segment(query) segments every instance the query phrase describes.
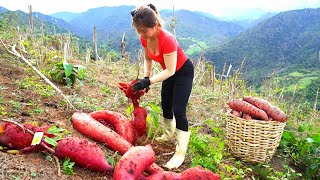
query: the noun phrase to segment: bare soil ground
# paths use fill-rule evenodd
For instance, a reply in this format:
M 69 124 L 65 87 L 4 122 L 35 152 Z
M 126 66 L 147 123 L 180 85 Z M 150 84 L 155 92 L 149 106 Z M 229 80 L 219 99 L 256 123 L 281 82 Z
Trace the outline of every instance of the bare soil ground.
M 46 97 L 41 95 L 34 90 L 37 88 L 27 88 L 22 86 L 20 81 L 31 76 L 43 84 L 47 84 L 28 67 L 24 63 L 12 56 L 0 57 L 0 112 L 1 119 L 6 119 L 10 118 L 22 124 L 24 123 L 37 122 L 40 126 L 44 125 L 57 126 L 69 130 L 73 136 L 83 136 L 73 128 L 70 119 L 71 115 L 76 111 L 89 112 L 90 110 L 86 108 L 73 110 L 62 104 L 63 99 L 59 94 Z M 0 152 L 0 179 L 78 179 L 112 179 L 112 173 L 106 175 L 95 172 L 76 166 L 74 168 L 75 175 L 68 175 L 62 172 L 59 177 L 57 163 L 53 160 L 48 159 L 48 153 L 42 152 L 26 154 L 8 154 L 5 149 Z M 169 153 L 174 151 L 175 147 L 174 143 L 160 143 L 149 139 L 145 139 L 139 145 L 151 144 L 156 154 L 156 159 L 155 163 L 161 166 L 171 158 L 173 154 Z M 71 89 L 64 86 L 57 86 L 67 95 L 72 95 L 76 93 L 79 96 L 85 96 L 102 100 L 107 98 L 97 92 L 96 87 L 88 84 L 78 89 Z M 110 76 L 107 71 L 104 76 L 98 77 L 98 81 L 106 83 L 117 89 L 117 82 L 110 82 Z M 190 159 L 187 157 L 183 165 L 174 171 L 181 172 L 190 167 Z M 111 156 L 115 153 L 102 144 L 98 144 Z M 129 104 L 125 104 L 121 107 L 117 107 L 117 111 L 123 113 Z M 13 106 L 15 102 L 21 105 L 18 108 Z M 40 113 L 35 113 L 35 109 L 42 110 Z M 62 160 L 60 160 L 60 169 L 62 169 Z M 170 155 L 162 155 L 168 153 Z

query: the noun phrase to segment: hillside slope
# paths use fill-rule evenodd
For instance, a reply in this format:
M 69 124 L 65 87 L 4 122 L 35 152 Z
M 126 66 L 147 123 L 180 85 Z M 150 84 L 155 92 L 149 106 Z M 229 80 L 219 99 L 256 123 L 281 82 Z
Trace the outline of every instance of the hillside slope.
M 277 72 L 281 72 L 295 68 L 306 68 L 308 69 L 319 68 L 320 62 L 319 58 L 320 36 L 320 8 L 316 9 L 308 9 L 288 11 L 280 13 L 260 23 L 256 26 L 244 32 L 233 38 L 218 48 L 212 49 L 206 53 L 206 57 L 210 60 L 214 62 L 218 69 L 222 68 L 223 63 L 232 64 L 239 67 L 243 59 L 245 59 L 246 77 L 253 82 L 259 82 L 263 78 L 269 76 L 274 70 Z
M 175 16 L 176 22 L 176 33 L 178 38 L 182 37 L 185 38 L 190 37 L 194 38 L 199 39 L 206 42 L 211 45 L 215 45 L 219 44 L 228 38 L 236 35 L 243 31 L 244 28 L 242 26 L 232 23 L 218 20 L 211 18 L 205 16 L 191 11 L 185 10 L 180 10 L 175 12 L 175 14 L 171 13 L 167 13 L 162 15 L 163 18 L 166 23 L 166 27 L 170 30 L 170 19 Z
M 38 13 L 33 13 L 33 20 L 34 32 L 37 33 L 41 33 L 41 27 L 44 27 L 43 31 L 47 33 L 48 34 L 63 33 L 67 33 L 69 28 L 70 28 L 69 24 L 64 21 L 60 19 L 58 19 Z M 0 13 L 0 21 L 3 21 L 2 25 L 9 24 L 13 27 L 18 27 L 25 30 L 25 29 L 29 28 L 29 18 L 28 14 L 22 11 L 18 10 L 19 11 L 6 11 L 2 13 Z

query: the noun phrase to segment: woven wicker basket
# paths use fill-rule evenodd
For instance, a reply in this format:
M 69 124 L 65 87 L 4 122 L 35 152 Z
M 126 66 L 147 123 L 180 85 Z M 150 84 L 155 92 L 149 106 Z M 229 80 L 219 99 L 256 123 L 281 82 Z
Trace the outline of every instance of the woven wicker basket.
M 234 156 L 239 158 L 244 161 L 251 162 L 268 162 L 270 161 L 278 146 L 286 123 L 279 122 L 275 121 L 247 120 L 235 116 L 230 114 L 227 118 L 226 124 L 227 136 L 228 145 L 231 151 Z

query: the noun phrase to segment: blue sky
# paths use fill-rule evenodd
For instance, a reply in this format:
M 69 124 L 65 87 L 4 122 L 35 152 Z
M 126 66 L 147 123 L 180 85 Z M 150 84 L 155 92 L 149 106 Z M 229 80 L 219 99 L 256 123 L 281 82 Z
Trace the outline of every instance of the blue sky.
M 45 14 L 52 14 L 52 13 L 65 11 L 70 12 L 83 12 L 89 9 L 98 7 L 107 6 L 132 5 L 136 6 L 151 3 L 155 4 L 159 9 L 172 9 L 174 4 L 175 9 L 180 9 L 197 10 L 210 13 L 218 17 L 226 17 L 243 12 L 249 9 L 253 9 L 257 8 L 272 12 L 277 12 L 295 9 L 310 8 L 320 8 L 320 0 L 194 0 L 131 0 L 0 0 L 0 6 L 4 7 L 10 10 L 22 10 L 26 12 L 29 4 L 33 6 L 33 11 Z

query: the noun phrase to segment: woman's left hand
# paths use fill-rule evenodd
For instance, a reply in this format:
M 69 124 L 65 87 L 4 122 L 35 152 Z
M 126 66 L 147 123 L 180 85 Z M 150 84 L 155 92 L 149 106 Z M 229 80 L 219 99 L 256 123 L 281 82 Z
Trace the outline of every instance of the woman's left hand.
M 151 83 L 149 78 L 145 78 L 147 79 L 140 79 L 139 81 L 132 85 L 132 90 L 136 91 L 137 92 L 140 90 L 144 89 L 149 87 Z

